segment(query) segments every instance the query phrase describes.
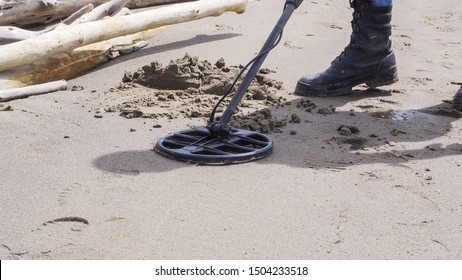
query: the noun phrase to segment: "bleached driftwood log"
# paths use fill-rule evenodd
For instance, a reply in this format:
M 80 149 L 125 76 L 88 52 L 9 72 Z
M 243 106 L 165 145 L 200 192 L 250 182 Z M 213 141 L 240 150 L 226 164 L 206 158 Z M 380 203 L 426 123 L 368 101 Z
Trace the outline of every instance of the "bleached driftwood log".
M 44 34 L 53 30 L 60 25 L 69 25 L 74 23 L 85 15 L 92 11 L 94 7 L 92 4 L 88 4 L 69 16 L 69 17 L 65 19 L 59 24 L 53 25 L 46 28 L 42 30 L 37 31 L 33 31 L 24 29 L 18 27 L 10 26 L 0 26 L 0 45 L 7 44 L 28 39 Z
M 56 81 L 43 84 L 35 85 L 19 88 L 10 89 L 4 90 L 0 90 L 0 102 L 4 102 L 9 101 L 16 99 L 24 98 L 35 95 L 43 94 L 59 90 L 63 90 L 67 88 L 67 83 L 64 79 L 59 81 Z
M 52 0 L 0 0 L 0 26 L 25 26 L 33 24 L 47 24 L 66 17 L 73 13 L 83 6 L 88 4 L 92 4 L 96 7 L 108 1 L 106 0 Z M 130 0 L 127 4 L 127 8 L 137 8 L 171 3 L 185 2 L 189 0 Z
M 157 9 L 149 10 L 131 15 L 109 18 L 98 21 L 66 26 L 31 39 L 0 46 L 0 72 L 47 58 L 59 53 L 66 53 L 83 46 L 117 37 L 123 36 L 168 25 L 195 20 L 211 16 L 218 16 L 228 11 L 233 11 L 237 13 L 241 13 L 245 11 L 248 0 L 202 0 L 199 1 L 174 5 Z
M 69 53 L 60 53 L 47 58 L 43 60 L 32 63 L 0 73 L 0 90 L 5 89 L 16 88 L 36 84 L 46 83 L 52 81 L 62 79 L 66 80 L 77 77 L 87 72 L 96 68 L 100 65 L 119 56 L 135 51 L 142 47 L 146 46 L 146 41 L 161 32 L 162 28 L 158 28 L 120 37 L 109 40 L 92 44 L 78 48 Z
M 66 25 L 83 23 L 98 20 L 107 16 L 118 16 L 131 14 L 129 10 L 124 7 L 129 0 L 110 0 L 94 9 L 93 4 L 88 4 L 71 15 L 60 23 L 38 31 L 32 31 L 12 26 L 0 26 L 0 45 L 1 45 L 28 39 L 44 34 L 51 31 L 60 26 Z

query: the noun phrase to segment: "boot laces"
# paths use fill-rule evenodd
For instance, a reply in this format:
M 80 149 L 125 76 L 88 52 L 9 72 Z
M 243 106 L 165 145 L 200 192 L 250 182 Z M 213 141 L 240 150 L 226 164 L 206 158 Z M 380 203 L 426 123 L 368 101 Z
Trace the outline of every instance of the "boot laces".
M 352 33 L 350 37 L 350 41 L 349 43 L 345 48 L 340 55 L 336 57 L 332 63 L 336 62 L 340 62 L 342 60 L 347 58 L 349 54 L 353 53 L 358 47 L 358 41 L 361 42 L 364 40 L 359 37 L 360 31 L 360 25 L 359 27 L 358 21 L 361 17 L 361 13 L 355 9 L 353 14 L 353 18 L 351 22 L 352 29 Z M 350 6 L 353 8 L 355 8 L 357 3 L 356 0 L 349 0 Z

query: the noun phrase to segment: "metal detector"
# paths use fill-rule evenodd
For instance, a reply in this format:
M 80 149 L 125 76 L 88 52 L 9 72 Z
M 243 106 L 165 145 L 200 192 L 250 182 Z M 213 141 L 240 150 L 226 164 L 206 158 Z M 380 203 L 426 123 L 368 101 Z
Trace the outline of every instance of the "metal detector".
M 173 133 L 159 139 L 155 147 L 155 151 L 162 155 L 181 161 L 193 163 L 223 165 L 247 162 L 263 158 L 271 154 L 273 149 L 273 143 L 272 139 L 262 133 L 229 127 L 228 123 L 234 112 L 240 103 L 252 81 L 255 77 L 264 61 L 271 50 L 280 42 L 283 30 L 285 25 L 293 13 L 301 4 L 304 0 L 286 0 L 284 7 L 283 13 L 258 55 L 245 66 L 237 77 L 227 93 L 220 99 L 211 113 L 207 127 L 191 129 Z M 215 114 L 218 107 L 225 97 L 229 95 L 242 74 L 248 67 L 249 69 L 243 80 L 222 116 L 217 122 L 215 119 Z

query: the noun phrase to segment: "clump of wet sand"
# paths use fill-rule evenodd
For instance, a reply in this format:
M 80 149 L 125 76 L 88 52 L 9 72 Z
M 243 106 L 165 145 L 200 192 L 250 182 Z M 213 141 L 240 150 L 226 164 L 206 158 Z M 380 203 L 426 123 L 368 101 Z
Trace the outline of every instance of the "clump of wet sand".
M 287 119 L 279 119 L 271 114 L 271 110 L 267 108 L 253 112 L 253 113 L 247 115 L 243 115 L 233 116 L 229 123 L 230 126 L 249 130 L 253 131 L 257 131 L 265 133 L 272 132 L 281 132 L 280 128 L 287 125 Z
M 13 111 L 13 108 L 10 106 L 9 105 L 5 107 L 4 105 L 0 104 L 0 111 L 6 111 L 4 112 L 9 111 Z

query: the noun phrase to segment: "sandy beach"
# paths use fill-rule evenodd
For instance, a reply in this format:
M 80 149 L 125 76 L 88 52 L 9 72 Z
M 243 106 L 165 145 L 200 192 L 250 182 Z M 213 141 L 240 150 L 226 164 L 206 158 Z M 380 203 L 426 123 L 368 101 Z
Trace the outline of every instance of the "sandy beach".
M 183 111 L 166 95 L 155 95 L 155 90 L 141 85 L 124 82 L 124 76 L 154 62 L 167 66 L 171 61 L 184 58 L 185 54 L 213 64 L 223 58 L 227 66 L 244 65 L 257 54 L 281 13 L 284 0 L 249 1 L 245 14 L 233 13 L 170 26 L 150 41 L 150 45 L 137 52 L 111 61 L 89 73 L 69 81 L 70 89 L 0 104 L 0 259 L 268 259 L 462 259 L 462 115 L 450 110 L 452 98 L 462 83 L 462 1 L 396 0 L 393 13 L 393 33 L 391 37 L 398 62 L 400 82 L 374 90 L 359 86 L 353 95 L 331 98 L 305 98 L 293 94 L 297 80 L 304 74 L 323 71 L 348 43 L 352 10 L 346 0 L 305 1 L 295 12 L 286 26 L 281 43 L 270 53 L 263 66 L 269 70 L 267 76 L 281 83 L 282 87 L 274 90 L 274 103 L 256 98 L 247 101 L 241 117 L 263 108 L 268 108 L 276 120 L 286 120 L 283 126 L 267 133 L 274 141 L 274 153 L 267 158 L 249 163 L 223 166 L 205 166 L 189 164 L 166 158 L 152 151 L 157 139 L 172 132 L 206 124 L 207 103 L 199 113 L 192 108 Z M 122 114 L 127 109 L 141 111 L 144 117 Z M 215 100 L 200 97 L 198 103 Z M 308 109 L 302 105 L 308 101 L 313 105 Z

